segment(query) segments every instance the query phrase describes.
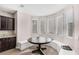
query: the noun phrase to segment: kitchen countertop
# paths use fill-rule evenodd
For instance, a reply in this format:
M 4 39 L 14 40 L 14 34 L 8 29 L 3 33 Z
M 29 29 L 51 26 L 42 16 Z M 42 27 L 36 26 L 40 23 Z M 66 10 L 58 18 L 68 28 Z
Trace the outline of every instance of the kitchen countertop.
M 0 36 L 0 38 L 5 38 L 12 37 L 16 37 L 16 35 L 3 35 L 5 36 Z

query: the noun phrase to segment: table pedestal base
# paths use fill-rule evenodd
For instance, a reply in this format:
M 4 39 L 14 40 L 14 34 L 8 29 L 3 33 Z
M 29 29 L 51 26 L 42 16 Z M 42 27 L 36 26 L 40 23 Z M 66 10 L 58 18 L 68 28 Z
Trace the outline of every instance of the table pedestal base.
M 31 52 L 34 53 L 38 53 L 42 55 L 44 55 L 41 50 L 35 50 Z
M 38 49 L 31 52 L 34 53 L 38 53 L 42 55 L 44 55 L 44 53 L 40 50 L 45 50 L 47 48 L 41 48 L 41 44 L 39 44 L 37 48 Z

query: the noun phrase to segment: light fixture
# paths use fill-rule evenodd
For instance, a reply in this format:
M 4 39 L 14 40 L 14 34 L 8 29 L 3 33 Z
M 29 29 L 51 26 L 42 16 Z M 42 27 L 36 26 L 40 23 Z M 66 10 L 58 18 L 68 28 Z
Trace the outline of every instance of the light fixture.
M 22 4 L 19 6 L 22 8 L 25 6 Z

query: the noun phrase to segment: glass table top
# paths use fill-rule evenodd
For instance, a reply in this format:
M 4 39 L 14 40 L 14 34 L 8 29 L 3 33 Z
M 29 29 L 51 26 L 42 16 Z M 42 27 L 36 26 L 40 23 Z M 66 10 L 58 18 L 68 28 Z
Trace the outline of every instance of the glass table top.
M 42 43 L 51 42 L 53 39 L 47 37 L 43 37 L 42 36 L 38 37 L 33 37 L 28 40 L 29 41 L 35 43 Z

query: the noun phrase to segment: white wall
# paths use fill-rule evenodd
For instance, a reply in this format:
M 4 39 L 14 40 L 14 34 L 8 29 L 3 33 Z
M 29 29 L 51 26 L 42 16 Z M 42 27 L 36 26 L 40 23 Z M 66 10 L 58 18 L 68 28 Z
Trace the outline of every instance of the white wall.
M 14 18 L 12 17 L 14 16 L 10 13 L 0 10 L 0 15 L 10 17 Z
M 77 4 L 78 5 L 74 5 L 74 17 L 75 15 L 74 20 L 75 18 L 74 23 L 75 21 L 74 25 L 75 23 L 74 31 L 75 29 L 74 38 L 74 50 L 77 51 L 75 52 L 79 54 L 79 5 Z
M 32 23 L 31 16 L 22 11 L 18 11 L 17 14 L 17 42 L 20 41 L 21 41 L 21 42 L 26 40 L 31 37 L 31 33 L 32 27 L 31 28 L 32 24 L 31 21 Z

